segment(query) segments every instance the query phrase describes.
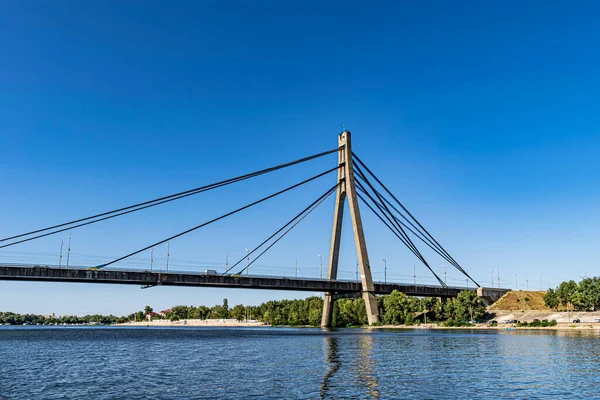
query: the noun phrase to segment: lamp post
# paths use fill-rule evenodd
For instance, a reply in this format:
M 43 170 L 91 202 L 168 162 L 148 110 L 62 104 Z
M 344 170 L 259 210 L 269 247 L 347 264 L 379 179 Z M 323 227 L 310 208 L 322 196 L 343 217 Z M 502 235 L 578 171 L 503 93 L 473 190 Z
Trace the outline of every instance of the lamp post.
M 229 268 L 228 263 L 229 252 L 227 252 L 226 255 L 226 272 Z
M 170 242 L 167 242 L 167 250 L 166 267 L 166 273 L 168 273 L 169 262 L 170 252 Z
M 246 274 L 248 277 L 249 273 L 249 250 L 248 248 L 244 249 L 246 250 Z
M 66 264 L 66 269 L 68 269 L 70 257 L 71 243 L 71 233 L 69 233 L 68 244 L 68 250 Z
M 387 283 L 387 262 L 385 258 L 382 259 L 382 260 L 384 263 L 384 283 Z
M 413 281 L 415 287 L 416 285 L 416 267 L 417 266 L 413 265 Z
M 298 257 L 296 257 L 295 262 L 295 277 L 297 280 L 298 276 Z
M 153 260 L 154 260 L 153 258 L 154 248 L 152 248 L 151 251 L 150 268 L 150 272 L 152 272 L 153 268 Z
M 447 278 L 446 265 L 442 265 L 442 266 L 444 269 L 444 284 L 447 285 Z
M 496 268 L 493 270 L 497 271 L 497 280 L 498 288 L 500 288 L 500 281 L 499 268 Z
M 322 260 L 322 256 L 321 254 L 317 254 L 320 259 L 320 277 L 321 281 L 323 279 L 322 276 L 322 267 L 323 265 Z
M 515 280 L 516 286 L 516 290 L 518 290 L 518 273 L 515 273 Z
M 63 249 L 64 241 L 61 240 L 60 250 L 59 261 L 59 269 L 60 269 L 62 262 L 62 253 Z

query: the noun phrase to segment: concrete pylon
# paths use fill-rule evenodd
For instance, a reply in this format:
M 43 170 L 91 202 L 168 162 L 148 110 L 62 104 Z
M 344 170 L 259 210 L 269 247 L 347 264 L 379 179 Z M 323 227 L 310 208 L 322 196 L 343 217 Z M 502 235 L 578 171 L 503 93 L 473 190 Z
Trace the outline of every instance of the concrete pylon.
M 354 179 L 351 140 L 351 134 L 348 130 L 339 134 L 338 141 L 339 148 L 338 155 L 338 179 L 339 185 L 336 192 L 336 199 L 328 267 L 328 280 L 333 280 L 337 278 L 344 206 L 347 198 L 349 205 L 362 284 L 362 296 L 365 303 L 369 325 L 379 322 L 379 313 L 375 296 L 370 265 L 358 202 Z M 325 295 L 321 326 L 330 327 L 332 322 L 334 299 L 335 293 L 329 292 Z

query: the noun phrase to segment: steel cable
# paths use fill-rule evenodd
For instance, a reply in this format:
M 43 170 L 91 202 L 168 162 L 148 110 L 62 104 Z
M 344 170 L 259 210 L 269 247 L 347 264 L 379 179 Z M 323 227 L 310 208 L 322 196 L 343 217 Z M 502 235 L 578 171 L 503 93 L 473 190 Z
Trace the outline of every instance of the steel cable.
M 104 264 L 99 265 L 95 268 L 103 268 L 110 265 L 137 254 L 156 246 L 167 242 L 171 240 L 182 236 L 203 227 L 230 216 L 272 198 L 326 175 L 334 171 L 338 170 L 339 166 L 337 166 L 296 184 L 253 202 L 228 213 L 222 215 L 209 221 L 167 238 L 153 244 Z
M 36 230 L 21 234 L 1 239 L 0 242 L 3 242 L 66 226 L 113 214 L 120 213 L 120 214 L 113 216 L 114 217 L 118 216 L 175 200 L 237 182 L 275 171 L 284 168 L 316 159 L 333 153 L 339 151 L 339 148 L 334 149 L 272 167 L 211 184 L 151 200 L 87 217 Z M 86 223 L 51 233 L 52 234 L 79 227 L 90 224 Z M 7 247 L 11 245 L 21 243 L 28 240 L 23 240 L 0 247 Z M 49 235 L 41 235 L 29 240 L 40 238 Z M 97 220 L 96 222 L 108 219 L 112 217 L 108 217 Z M 129 212 L 119 213 L 130 209 L 135 209 Z

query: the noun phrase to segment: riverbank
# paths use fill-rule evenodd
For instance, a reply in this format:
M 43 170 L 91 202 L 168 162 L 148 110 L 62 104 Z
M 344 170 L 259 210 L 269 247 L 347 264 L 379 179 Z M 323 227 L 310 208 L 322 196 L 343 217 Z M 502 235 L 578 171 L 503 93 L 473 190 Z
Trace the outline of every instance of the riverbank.
M 269 324 L 265 324 L 259 321 L 244 321 L 217 319 L 208 319 L 204 320 L 196 319 L 189 319 L 185 320 L 176 321 L 164 320 L 159 320 L 136 322 L 129 322 L 115 325 L 118 326 L 137 326 L 158 327 L 172 326 L 174 327 L 189 326 L 200 327 L 198 326 L 215 327 L 259 327 L 270 326 Z
M 369 326 L 365 326 L 366 329 L 421 329 L 444 330 L 567 330 L 572 331 L 585 330 L 587 331 L 600 330 L 600 323 L 580 323 L 576 324 L 561 323 L 550 327 L 518 327 L 514 324 L 500 324 L 496 326 L 490 326 L 487 324 L 474 324 L 473 326 L 455 327 L 447 327 L 442 325 L 432 324 L 408 325 L 391 325 Z
M 493 319 L 497 321 L 501 324 L 504 320 L 517 320 L 523 322 L 531 322 L 535 319 L 548 321 L 555 320 L 560 324 L 568 324 L 578 319 L 581 324 L 600 324 L 600 312 L 598 311 L 587 312 L 579 311 L 572 311 L 568 312 L 564 311 L 559 312 L 553 311 L 525 310 L 489 310 L 488 312 L 493 315 Z
M 433 330 L 496 330 L 500 331 L 507 330 L 544 330 L 593 331 L 595 330 L 600 331 L 600 323 L 580 323 L 576 324 L 568 323 L 559 323 L 555 326 L 547 327 L 518 327 L 514 324 L 500 324 L 496 326 L 490 326 L 485 323 L 461 327 L 447 327 L 442 324 L 428 323 L 429 324 L 409 325 L 388 325 L 370 326 L 354 327 L 360 329 L 399 329 L 412 330 L 416 329 Z M 242 321 L 222 320 L 215 319 L 199 320 L 189 319 L 187 320 L 177 321 L 161 320 L 138 322 L 132 322 L 114 325 L 112 326 L 131 327 L 182 327 L 186 326 L 195 327 L 270 327 L 273 325 L 263 323 L 258 321 L 250 321 L 246 322 Z M 317 328 L 309 326 L 287 326 L 295 328 Z

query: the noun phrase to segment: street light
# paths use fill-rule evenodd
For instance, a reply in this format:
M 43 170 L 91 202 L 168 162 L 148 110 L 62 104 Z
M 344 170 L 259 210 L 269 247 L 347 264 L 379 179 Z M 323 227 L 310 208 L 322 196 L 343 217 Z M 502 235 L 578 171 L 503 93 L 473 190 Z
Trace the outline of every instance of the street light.
M 59 261 L 59 269 L 61 268 L 62 260 L 62 256 L 63 258 L 62 253 L 63 249 L 64 241 L 61 240 L 60 250 Z
M 387 262 L 385 258 L 382 259 L 382 260 L 384 263 L 384 283 L 387 283 Z
M 500 281 L 499 268 L 496 268 L 492 270 L 497 271 L 497 278 L 498 288 L 500 288 Z
M 295 262 L 295 277 L 297 280 L 298 276 L 298 257 L 296 257 Z
M 247 263 L 246 268 L 246 274 L 248 277 L 249 273 L 249 250 L 248 248 L 244 249 L 246 250 L 246 259 Z
M 515 280 L 516 286 L 516 290 L 518 290 L 518 273 L 515 273 Z
M 414 286 L 416 286 L 416 267 L 417 266 L 413 265 L 413 276 Z
M 167 242 L 167 273 L 169 273 L 169 257 L 171 254 L 171 242 Z
M 151 251 L 150 268 L 150 272 L 152 272 L 153 266 L 153 260 L 154 260 L 153 258 L 154 248 L 152 248 Z
M 444 269 L 444 284 L 447 285 L 447 280 L 446 265 L 442 265 L 442 266 Z
M 321 254 L 317 254 L 320 259 L 320 277 L 321 281 L 323 279 L 322 276 L 322 256 Z
M 66 269 L 68 269 L 70 256 L 71 246 L 71 233 L 69 233 L 68 244 L 68 250 L 66 264 Z

